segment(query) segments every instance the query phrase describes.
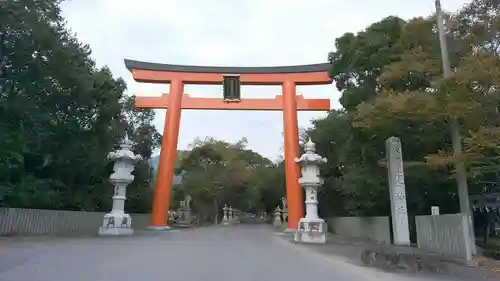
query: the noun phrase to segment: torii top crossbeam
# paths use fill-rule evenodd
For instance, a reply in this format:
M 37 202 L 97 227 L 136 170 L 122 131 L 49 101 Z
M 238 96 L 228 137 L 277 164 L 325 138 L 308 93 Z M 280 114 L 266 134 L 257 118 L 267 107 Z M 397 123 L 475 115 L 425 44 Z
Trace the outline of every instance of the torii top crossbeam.
M 286 80 L 292 81 L 297 85 L 315 85 L 332 84 L 332 79 L 328 76 L 328 71 L 330 67 L 329 63 L 290 66 L 256 67 L 232 67 L 210 66 L 196 66 L 165 64 L 145 62 L 125 59 L 125 64 L 132 74 L 134 79 L 139 82 L 156 83 L 168 83 L 174 79 L 180 79 L 186 84 L 203 84 L 207 85 L 220 84 L 224 74 L 238 74 L 242 85 L 280 85 Z
M 135 81 L 150 83 L 169 83 L 174 80 L 180 81 L 184 84 L 191 84 L 220 85 L 223 80 L 223 76 L 227 74 L 238 75 L 242 85 L 281 85 L 286 81 L 290 81 L 297 85 L 314 85 L 329 84 L 333 82 L 328 73 L 329 64 L 316 64 L 289 66 L 265 67 L 231 67 L 209 66 L 192 66 L 154 63 L 131 60 L 125 60 L 125 65 L 131 72 Z M 271 99 L 242 99 L 236 103 L 228 103 L 219 98 L 194 98 L 184 93 L 182 98 L 181 109 L 238 110 L 283 110 L 283 98 L 279 95 Z M 297 111 L 327 111 L 331 108 L 329 99 L 305 99 L 300 95 L 296 95 Z M 139 108 L 169 108 L 171 101 L 170 95 L 164 94 L 160 97 L 146 97 L 138 96 L 135 100 L 135 106 Z

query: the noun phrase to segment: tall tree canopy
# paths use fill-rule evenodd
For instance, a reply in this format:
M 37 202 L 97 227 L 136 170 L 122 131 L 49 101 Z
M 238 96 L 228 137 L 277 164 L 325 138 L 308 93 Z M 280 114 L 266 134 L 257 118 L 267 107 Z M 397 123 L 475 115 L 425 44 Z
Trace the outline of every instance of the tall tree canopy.
M 337 200 L 335 204 L 323 204 L 321 212 L 337 214 L 387 215 L 389 207 L 384 142 L 390 135 L 402 138 L 409 206 L 410 213 L 428 213 L 429 205 L 439 205 L 443 212 L 458 212 L 456 184 L 453 179 L 451 149 L 451 140 L 448 120 L 452 117 L 458 117 L 464 138 L 464 152 L 461 156 L 466 161 L 473 193 L 498 188 L 499 168 L 498 156 L 499 116 L 498 112 L 500 72 L 499 43 L 500 14 L 498 9 L 500 2 L 495 0 L 475 0 L 459 11 L 447 16 L 447 38 L 450 48 L 450 56 L 454 75 L 449 79 L 443 79 L 440 51 L 435 16 L 405 20 L 395 17 L 387 17 L 356 34 L 346 33 L 335 41 L 336 50 L 328 55 L 332 66 L 330 73 L 342 95 L 340 100 L 345 109 L 331 111 L 327 118 L 315 121 L 314 126 L 308 132 L 317 143 L 319 152 L 330 160 L 323 172 L 327 180 L 320 195 L 322 203 Z
M 109 210 L 111 189 L 107 181 L 111 166 L 106 157 L 126 131 L 137 143 L 135 150 L 147 159 L 158 144 L 159 135 L 151 124 L 153 111 L 136 112 L 131 106 L 131 98 L 124 95 L 126 85 L 122 79 L 113 77 L 108 68 L 97 68 L 90 56 L 90 48 L 82 44 L 68 31 L 60 14 L 59 0 L 27 1 L 4 1 L 0 10 L 0 129 L 0 202 L 2 206 L 86 210 Z M 148 211 L 149 202 L 138 203 L 149 200 L 145 194 L 150 191 L 149 182 L 151 172 L 146 162 L 138 165 L 136 180 L 132 186 L 132 191 L 142 195 L 132 196 L 131 211 Z

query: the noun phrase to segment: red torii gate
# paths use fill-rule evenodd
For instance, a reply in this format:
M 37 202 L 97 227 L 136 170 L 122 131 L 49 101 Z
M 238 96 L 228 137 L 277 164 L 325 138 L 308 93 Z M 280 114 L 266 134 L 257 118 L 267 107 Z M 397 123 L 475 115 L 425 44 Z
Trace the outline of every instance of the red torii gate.
M 182 109 L 223 110 L 283 110 L 286 187 L 286 193 L 288 205 L 288 229 L 296 229 L 298 222 L 303 215 L 303 199 L 301 187 L 299 184 L 300 170 L 294 159 L 299 156 L 299 141 L 297 115 L 297 111 L 330 111 L 330 99 L 306 99 L 302 96 L 296 94 L 296 85 L 311 85 L 332 84 L 332 79 L 328 76 L 329 63 L 320 64 L 272 67 L 228 67 L 194 66 L 163 64 L 129 60 L 125 60 L 125 65 L 131 72 L 135 81 L 140 82 L 170 84 L 170 93 L 157 97 L 135 97 L 135 107 L 142 108 L 167 109 L 161 148 L 151 219 L 151 227 L 155 229 L 168 229 L 167 224 L 175 162 L 177 155 L 177 146 L 181 115 Z M 235 78 L 232 85 L 236 85 L 237 91 L 236 99 L 202 98 L 194 98 L 184 93 L 184 84 L 221 85 L 229 77 Z M 271 99 L 239 99 L 239 89 L 239 85 L 282 85 L 282 95 Z

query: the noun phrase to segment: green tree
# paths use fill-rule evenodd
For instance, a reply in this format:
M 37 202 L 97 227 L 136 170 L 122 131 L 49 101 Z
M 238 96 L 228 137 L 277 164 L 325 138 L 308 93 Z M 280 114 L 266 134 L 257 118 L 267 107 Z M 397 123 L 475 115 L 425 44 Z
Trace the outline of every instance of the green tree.
M 378 78 L 382 71 L 383 67 L 392 62 L 400 60 L 399 55 L 402 51 L 399 43 L 398 45 L 402 26 L 406 23 L 401 19 L 396 17 L 387 17 L 381 21 L 373 24 L 363 31 L 355 35 L 351 33 L 347 33 L 335 40 L 335 46 L 336 50 L 327 56 L 331 65 L 330 75 L 335 81 L 337 89 L 342 93 L 340 101 L 343 106 L 346 110 L 354 110 L 358 104 L 364 101 L 369 100 L 376 96 L 379 90 Z
M 448 15 L 450 56 L 454 74 L 450 79 L 443 79 L 438 38 L 435 27 L 435 17 L 418 18 L 407 21 L 390 17 L 372 25 L 358 34 L 346 34 L 336 40 L 336 50 L 329 55 L 332 66 L 331 74 L 342 94 L 341 101 L 346 110 L 330 112 L 327 118 L 315 122 L 309 134 L 317 144 L 319 153 L 328 158 L 329 162 L 323 171 L 326 181 L 320 196 L 321 202 L 337 202 L 320 207 L 322 212 L 337 214 L 387 214 L 388 206 L 384 140 L 393 135 L 402 139 L 410 214 L 427 213 L 429 205 L 439 205 L 444 212 L 458 212 L 456 185 L 451 177 L 453 159 L 450 155 L 451 145 L 448 122 L 453 116 L 459 119 L 465 139 L 464 154 L 460 155 L 467 161 L 472 180 L 473 192 L 486 191 L 486 185 L 493 186 L 499 177 L 497 145 L 498 127 L 498 41 L 498 1 L 477 1 L 470 3 L 457 13 Z
M 439 167 L 450 168 L 456 160 L 465 160 L 468 165 L 469 176 L 482 177 L 491 173 L 498 175 L 498 162 L 493 150 L 482 148 L 493 147 L 497 141 L 493 137 L 500 121 L 498 111 L 500 96 L 498 90 L 500 61 L 497 48 L 494 43 L 498 41 L 498 28 L 494 23 L 500 18 L 496 6 L 490 1 L 474 1 L 450 19 L 450 39 L 455 47 L 452 58 L 453 74 L 449 79 L 441 78 L 440 59 L 436 45 L 437 37 L 432 25 L 434 19 L 418 20 L 409 23 L 405 29 L 416 29 L 420 27 L 418 34 L 429 40 L 415 40 L 416 34 L 401 38 L 403 43 L 413 46 L 406 52 L 401 61 L 390 65 L 386 68 L 382 77 L 384 86 L 381 94 L 372 102 L 368 102 L 359 107 L 357 119 L 361 125 L 371 131 L 378 130 L 382 127 L 390 127 L 399 120 L 403 119 L 430 124 L 449 124 L 450 120 L 455 119 L 459 121 L 462 133 L 465 137 L 465 152 L 455 157 L 452 156 L 449 144 L 437 148 L 427 158 L 429 164 Z M 485 25 L 485 18 L 493 24 Z
M 183 180 L 179 192 L 192 195 L 193 201 L 193 207 L 199 213 L 207 216 L 205 220 L 217 219 L 221 207 L 225 204 L 230 204 L 235 208 L 247 211 L 261 211 L 276 205 L 282 193 L 276 199 L 276 193 L 271 192 L 273 186 L 279 190 L 281 186 L 275 184 L 279 178 L 275 165 L 269 160 L 246 148 L 246 143 L 245 139 L 233 144 L 208 138 L 204 140 L 196 139 L 190 147 L 192 148 L 183 155 L 179 169 L 183 171 Z M 267 197 L 263 198 L 264 194 L 274 196 L 275 202 L 270 203 Z
M 152 109 L 138 109 L 134 107 L 134 96 L 127 96 L 122 99 L 122 109 L 121 113 L 122 119 L 121 126 L 134 143 L 133 152 L 142 156 L 143 160 L 136 164 L 134 172 L 134 181 L 127 187 L 127 202 L 126 207 L 128 212 L 150 212 L 152 201 L 154 195 L 154 191 L 151 187 L 154 181 L 155 173 L 150 164 L 151 157 L 154 150 L 160 147 L 161 139 L 160 134 L 152 123 L 154 119 L 155 114 Z
M 132 131 L 134 138 L 139 143 L 136 147 L 143 156 L 149 157 L 158 137 L 147 118 L 139 118 L 143 123 L 135 125 L 135 120 L 122 115 L 128 111 L 130 102 L 124 101 L 123 93 L 126 87 L 124 81 L 113 77 L 108 68 L 98 69 L 90 58 L 90 48 L 82 44 L 67 30 L 60 12 L 59 0 L 40 1 L 2 1 L 0 11 L 0 127 L 0 205 L 12 207 L 49 208 L 83 210 L 109 210 L 111 191 L 108 180 L 112 165 L 105 157 L 114 148 L 124 131 Z M 136 172 L 136 181 L 144 181 L 150 176 L 140 168 Z
M 407 112 L 403 112 L 399 103 L 394 103 L 392 97 L 386 97 L 387 89 L 402 92 L 429 88 L 431 75 L 414 70 L 391 80 L 388 68 L 398 72 L 411 56 L 416 67 L 435 67 L 435 76 L 441 73 L 440 63 L 430 64 L 424 58 L 431 57 L 435 59 L 439 57 L 439 47 L 436 34 L 432 30 L 435 20 L 418 18 L 408 21 L 393 17 L 388 17 L 357 34 L 346 34 L 336 40 L 336 51 L 329 54 L 332 65 L 331 74 L 342 94 L 341 102 L 346 109 L 330 112 L 327 118 L 315 122 L 313 128 L 308 132 L 317 144 L 318 152 L 330 160 L 323 170 L 326 181 L 320 193 L 320 201 L 333 203 L 322 205 L 320 211 L 326 215 L 388 215 L 389 209 L 387 174 L 385 163 L 385 139 L 393 135 L 402 138 L 405 166 L 405 172 L 410 214 L 427 213 L 429 205 L 439 203 L 443 211 L 456 211 L 456 193 L 446 171 L 434 171 L 425 165 L 425 157 L 443 148 L 449 148 L 447 125 L 439 122 L 430 122 L 426 119 L 409 118 Z M 389 122 L 375 114 L 365 114 L 377 111 L 383 116 L 392 116 Z M 366 109 L 379 101 L 380 106 L 371 111 Z M 421 103 L 410 104 L 419 111 L 422 107 Z M 460 57 L 457 51 L 452 58 Z M 398 114 L 390 114 L 398 109 Z

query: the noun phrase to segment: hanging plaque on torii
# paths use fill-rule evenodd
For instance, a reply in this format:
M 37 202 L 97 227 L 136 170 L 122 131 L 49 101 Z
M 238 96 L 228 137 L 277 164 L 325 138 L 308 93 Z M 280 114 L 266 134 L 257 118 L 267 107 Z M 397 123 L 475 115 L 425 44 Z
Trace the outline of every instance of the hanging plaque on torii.
M 224 74 L 223 77 L 223 98 L 224 102 L 240 102 L 241 100 L 241 85 L 239 77 L 241 77 L 237 74 Z

